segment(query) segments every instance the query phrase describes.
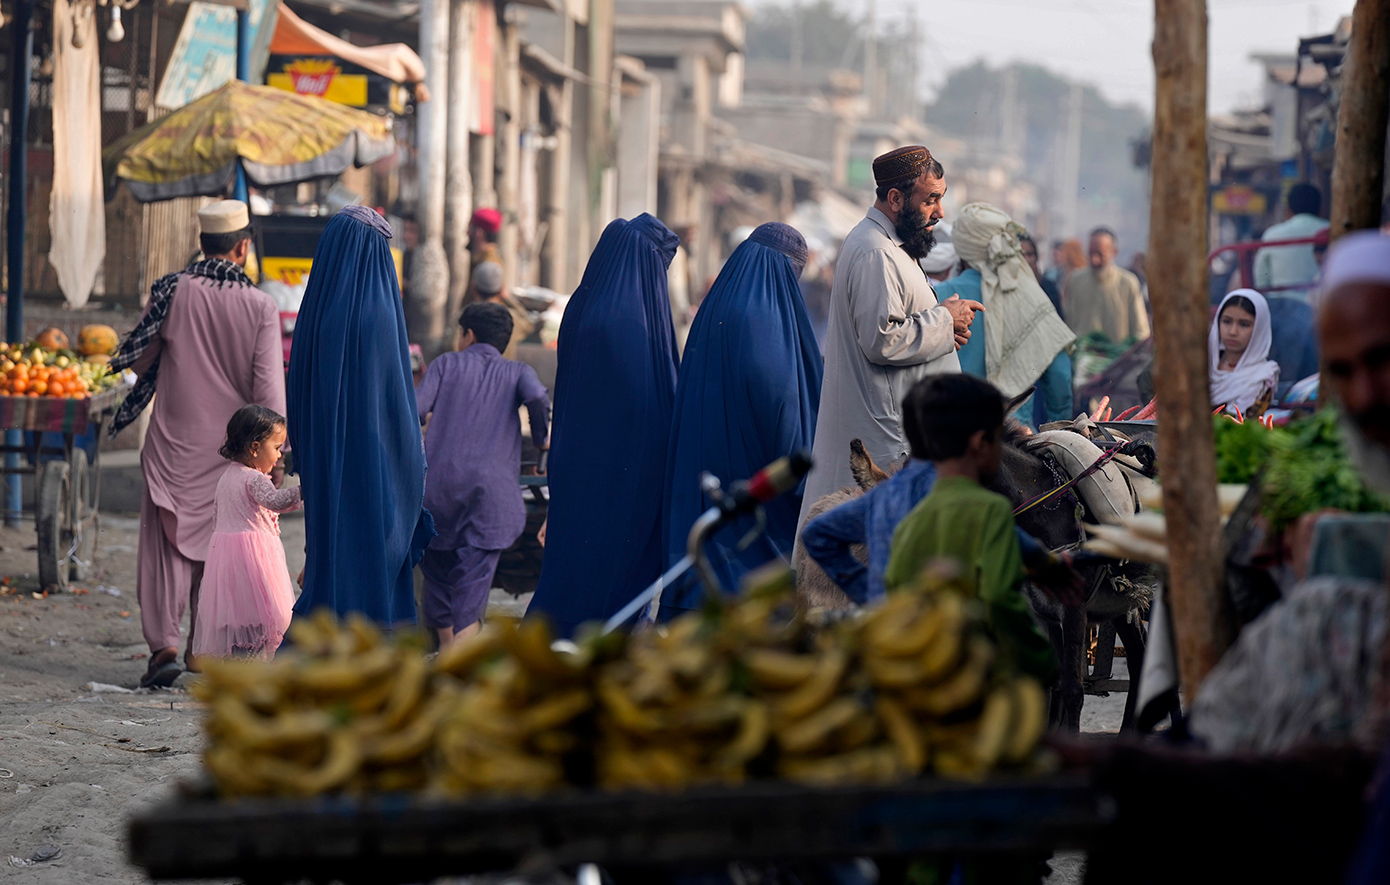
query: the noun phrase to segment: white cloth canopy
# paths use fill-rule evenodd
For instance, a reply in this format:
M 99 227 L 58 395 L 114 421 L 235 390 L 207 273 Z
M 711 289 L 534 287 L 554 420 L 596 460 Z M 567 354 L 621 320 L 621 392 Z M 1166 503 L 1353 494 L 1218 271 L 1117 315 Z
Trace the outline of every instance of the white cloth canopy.
M 51 246 L 48 257 L 68 305 L 77 309 L 87 303 L 104 260 L 106 247 L 105 212 L 101 149 L 98 36 L 95 18 L 90 6 L 69 6 L 67 0 L 54 0 L 53 144 L 54 168 L 61 171 L 53 177 L 50 199 Z
M 1018 237 L 1025 231 L 1001 210 L 987 203 L 970 203 L 958 213 L 952 228 L 952 241 L 958 255 L 981 274 L 981 301 L 985 307 L 986 377 L 1007 397 L 1014 397 L 1035 384 L 1059 353 L 1076 339 L 1074 334 L 1058 315 L 1055 308 L 1041 288 L 1022 254 Z
M 1242 411 L 1248 410 L 1266 390 L 1276 388 L 1280 371 L 1278 363 L 1267 358 L 1272 345 L 1272 324 L 1268 303 L 1262 294 L 1252 289 L 1237 289 L 1225 296 L 1209 329 L 1209 369 L 1212 403 L 1233 406 Z M 1219 325 L 1221 316 L 1230 300 L 1242 296 L 1254 304 L 1256 317 L 1249 344 L 1234 370 L 1224 371 L 1219 368 L 1222 351 Z

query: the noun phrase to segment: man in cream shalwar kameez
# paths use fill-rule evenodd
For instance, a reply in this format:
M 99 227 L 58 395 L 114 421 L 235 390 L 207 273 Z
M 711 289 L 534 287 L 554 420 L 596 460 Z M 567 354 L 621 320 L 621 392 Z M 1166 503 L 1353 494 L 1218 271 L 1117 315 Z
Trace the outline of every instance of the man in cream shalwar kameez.
M 113 432 L 132 421 L 153 396 L 153 410 L 141 459 L 144 480 L 137 568 L 137 591 L 143 632 L 151 653 L 150 667 L 141 685 L 169 685 L 179 674 L 180 623 L 191 602 L 196 606 L 196 591 L 214 527 L 214 492 L 227 463 L 219 454 L 229 417 L 245 404 L 259 404 L 285 414 L 284 362 L 278 311 L 271 297 L 253 286 L 243 272 L 249 245 L 249 217 L 245 204 L 230 200 L 212 204 L 199 213 L 205 259 L 156 282 L 144 315 L 113 360 L 113 367 L 130 368 L 141 377 L 113 424 Z
M 806 481 L 801 521 L 818 498 L 854 483 L 849 464 L 850 441 L 859 438 L 874 461 L 885 468 L 906 458 L 909 448 L 901 426 L 901 402 L 914 383 L 929 375 L 960 371 L 956 351 L 965 338 L 978 303 L 955 300 L 939 304 L 918 261 L 930 246 L 930 228 L 945 215 L 940 206 L 945 189 L 941 167 L 923 146 L 911 146 L 883 155 L 873 162 L 879 200 L 847 237 L 837 259 L 825 345 L 825 371 L 813 450 L 814 465 Z M 914 242 L 905 242 L 899 228 L 909 229 Z

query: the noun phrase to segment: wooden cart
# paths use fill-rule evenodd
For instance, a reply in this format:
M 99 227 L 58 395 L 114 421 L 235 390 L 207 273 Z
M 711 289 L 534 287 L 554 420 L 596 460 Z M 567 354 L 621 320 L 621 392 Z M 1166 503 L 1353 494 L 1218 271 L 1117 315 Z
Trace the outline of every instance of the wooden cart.
M 25 460 L 17 467 L 4 466 L 3 473 L 9 475 L 32 473 L 34 480 L 34 515 L 37 531 L 39 585 L 48 592 L 67 590 L 70 580 L 83 580 L 96 546 L 99 529 L 100 448 L 90 464 L 86 450 L 76 445 L 76 439 L 94 428 L 98 440 L 125 394 L 124 386 L 86 397 L 70 399 L 51 397 L 0 396 L 0 429 L 26 431 L 30 434 L 28 441 L 19 445 L 0 444 L 0 452 L 21 455 Z M 51 433 L 62 435 L 62 446 L 44 444 L 44 436 Z
M 658 871 L 707 868 L 738 860 L 759 862 L 837 860 L 868 856 L 889 867 L 915 857 L 1013 854 L 1027 856 L 1087 844 L 1108 819 L 1106 800 L 1079 774 L 1039 778 L 1013 778 L 974 784 L 928 779 L 877 787 L 808 788 L 781 782 L 754 782 L 743 786 L 694 789 L 678 795 L 576 791 L 533 799 L 505 798 L 444 801 L 401 795 L 293 800 L 247 799 L 220 802 L 208 796 L 183 797 L 152 809 L 132 822 L 129 842 L 132 861 L 156 879 L 239 878 L 248 883 L 315 882 L 413 883 L 447 875 L 513 870 L 535 874 L 594 862 L 622 882 L 659 882 Z

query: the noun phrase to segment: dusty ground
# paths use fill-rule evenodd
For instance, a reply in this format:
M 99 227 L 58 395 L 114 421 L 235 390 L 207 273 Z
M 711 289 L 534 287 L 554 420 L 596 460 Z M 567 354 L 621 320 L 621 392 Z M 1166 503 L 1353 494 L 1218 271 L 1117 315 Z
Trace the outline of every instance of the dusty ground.
M 197 772 L 201 745 L 199 707 L 181 687 L 151 692 L 122 692 L 137 685 L 147 660 L 134 592 L 138 518 L 105 514 L 93 575 L 72 594 L 36 599 L 34 527 L 0 528 L 0 576 L 11 579 L 0 597 L 0 835 L 0 880 L 47 885 L 61 883 L 144 883 L 146 876 L 126 862 L 125 827 L 130 815 L 169 796 L 175 783 Z M 1124 695 L 1087 699 L 1082 721 L 1086 731 L 1117 731 Z M 292 574 L 302 566 L 303 523 L 292 516 L 283 520 L 283 535 Z M 1053 885 L 1079 881 L 1085 857 L 1071 852 L 1056 859 Z M 517 601 L 499 592 L 493 602 L 515 610 Z M 33 862 L 57 849 L 57 857 Z

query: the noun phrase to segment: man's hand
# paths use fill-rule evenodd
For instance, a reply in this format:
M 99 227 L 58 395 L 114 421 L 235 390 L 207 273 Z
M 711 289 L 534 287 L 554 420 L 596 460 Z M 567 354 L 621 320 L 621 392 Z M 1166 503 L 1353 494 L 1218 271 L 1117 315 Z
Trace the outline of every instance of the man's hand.
M 985 308 L 979 301 L 960 299 L 958 295 L 954 295 L 941 302 L 941 306 L 945 307 L 952 315 L 958 345 L 964 343 L 961 339 L 962 332 L 968 341 L 970 327 L 976 311 L 984 312 Z

